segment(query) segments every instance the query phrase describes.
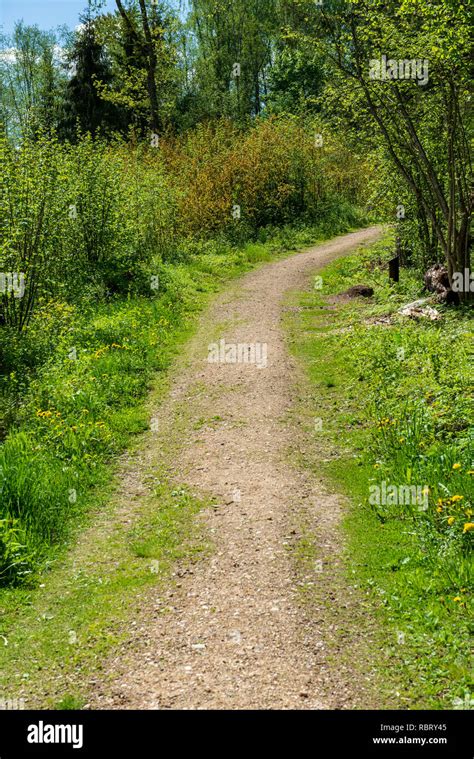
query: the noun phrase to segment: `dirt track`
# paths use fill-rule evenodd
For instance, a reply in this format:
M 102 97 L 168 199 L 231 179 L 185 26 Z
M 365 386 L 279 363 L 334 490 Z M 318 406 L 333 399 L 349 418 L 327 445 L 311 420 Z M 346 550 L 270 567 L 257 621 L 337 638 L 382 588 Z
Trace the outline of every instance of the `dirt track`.
M 359 244 L 377 240 L 381 230 L 374 228 L 347 235 L 252 272 L 227 288 L 202 317 L 197 334 L 187 346 L 170 397 L 155 414 L 164 435 L 185 404 L 189 422 L 173 467 L 177 482 L 188 484 L 195 493 L 210 494 L 218 502 L 199 516 L 215 547 L 211 555 L 180 576 L 168 595 L 144 606 L 132 649 L 119 650 L 106 666 L 107 676 L 90 704 L 91 708 L 298 708 L 335 708 L 361 706 L 361 691 L 348 672 L 342 673 L 326 656 L 327 624 L 318 619 L 318 606 L 309 615 L 301 603 L 291 553 L 295 526 L 300 517 L 310 524 L 321 552 L 328 560 L 314 567 L 309 579 L 338 604 L 345 603 L 331 577 L 341 545 L 337 527 L 340 516 L 340 502 L 325 492 L 319 479 L 293 465 L 287 451 L 299 445 L 300 433 L 287 417 L 304 382 L 293 359 L 289 356 L 280 324 L 285 291 L 310 287 L 310 273 Z M 224 338 L 226 344 L 267 345 L 267 365 L 208 362 L 208 346 Z M 140 487 L 139 471 L 124 482 L 121 500 L 127 502 L 127 489 Z M 143 467 L 149 469 L 157 452 L 149 443 Z M 319 616 L 326 614 L 322 605 Z

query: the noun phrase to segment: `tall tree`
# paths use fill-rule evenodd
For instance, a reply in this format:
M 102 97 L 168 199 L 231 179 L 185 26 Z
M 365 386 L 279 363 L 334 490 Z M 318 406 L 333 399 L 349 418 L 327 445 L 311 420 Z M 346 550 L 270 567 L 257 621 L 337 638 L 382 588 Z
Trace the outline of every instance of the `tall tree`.
M 264 106 L 268 90 L 268 75 L 272 60 L 273 42 L 277 21 L 275 0 L 192 0 L 192 25 L 198 44 L 198 53 L 195 66 L 196 85 L 199 91 L 204 113 L 210 116 L 231 116 L 239 119 L 260 114 Z
M 166 35 L 169 19 L 163 5 L 155 0 L 131 0 L 127 6 L 120 0 L 115 0 L 123 25 L 122 33 L 129 72 L 132 77 L 140 71 L 140 66 L 144 68 L 148 106 L 148 125 L 152 132 L 159 134 L 164 130 L 167 108 L 165 104 L 169 93 L 170 71 L 175 65 L 175 56 L 173 47 Z
M 78 128 L 81 132 L 96 135 L 99 130 L 108 131 L 118 130 L 123 126 L 124 118 L 118 107 L 101 97 L 100 87 L 108 87 L 112 80 L 110 64 L 104 45 L 99 41 L 94 13 L 97 9 L 96 4 L 90 1 L 87 10 L 80 18 L 81 24 L 76 31 L 74 41 L 67 57 L 68 67 L 73 73 L 66 87 L 62 117 L 59 129 L 60 136 L 74 141 Z
M 61 70 L 58 54 L 58 38 L 54 33 L 41 31 L 37 26 L 27 26 L 22 21 L 15 25 L 12 37 L 0 36 L 0 111 L 6 133 L 12 138 L 16 140 L 25 135 L 33 135 L 39 130 L 49 133 L 57 126 L 59 115 L 62 89 L 65 78 Z

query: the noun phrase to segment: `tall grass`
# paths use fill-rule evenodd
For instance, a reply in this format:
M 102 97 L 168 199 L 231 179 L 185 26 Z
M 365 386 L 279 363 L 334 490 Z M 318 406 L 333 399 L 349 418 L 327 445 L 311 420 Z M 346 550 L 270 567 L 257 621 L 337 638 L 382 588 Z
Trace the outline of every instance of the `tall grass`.
M 374 483 L 388 482 L 425 488 L 427 497 L 423 504 L 402 505 L 382 504 L 374 507 L 381 522 L 391 519 L 405 520 L 413 525 L 426 558 L 431 564 L 441 592 L 456 592 L 472 584 L 472 550 L 474 546 L 474 426 L 470 340 L 466 322 L 454 320 L 451 324 L 418 325 L 409 323 L 398 329 L 358 328 L 353 336 L 359 373 L 367 384 L 367 411 L 372 424 L 370 440 L 367 450 L 374 463 Z

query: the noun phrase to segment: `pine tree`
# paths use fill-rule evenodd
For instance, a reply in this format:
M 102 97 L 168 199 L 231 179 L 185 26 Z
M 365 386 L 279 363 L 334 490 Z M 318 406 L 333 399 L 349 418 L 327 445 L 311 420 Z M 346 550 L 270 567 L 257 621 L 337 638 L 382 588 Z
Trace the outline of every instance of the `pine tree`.
M 66 87 L 62 118 L 59 130 L 61 138 L 74 141 L 78 130 L 82 133 L 89 133 L 95 136 L 99 132 L 107 132 L 120 130 L 126 128 L 126 120 L 123 110 L 101 97 L 97 85 L 100 81 L 102 89 L 112 83 L 112 74 L 105 48 L 98 39 L 95 22 L 92 13 L 92 3 L 80 19 L 81 25 L 78 30 L 68 58 L 69 67 L 73 68 L 74 72 Z

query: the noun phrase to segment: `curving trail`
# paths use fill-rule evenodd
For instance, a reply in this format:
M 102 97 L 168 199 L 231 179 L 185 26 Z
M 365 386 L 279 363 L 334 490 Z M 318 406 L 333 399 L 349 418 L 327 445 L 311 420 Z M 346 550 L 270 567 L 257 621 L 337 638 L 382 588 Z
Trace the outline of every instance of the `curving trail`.
M 177 482 L 214 497 L 216 505 L 203 511 L 198 518 L 213 544 L 212 555 L 177 573 L 175 585 L 157 599 L 145 604 L 132 647 L 119 650 L 105 666 L 105 678 L 90 702 L 90 708 L 206 708 L 213 709 L 276 708 L 317 709 L 368 706 L 350 672 L 340 671 L 326 652 L 328 629 L 323 598 L 346 609 L 346 618 L 352 614 L 334 576 L 341 541 L 337 527 L 342 507 L 337 497 L 327 494 L 318 478 L 294 465 L 287 452 L 305 445 L 305 433 L 289 414 L 304 393 L 305 381 L 288 351 L 281 325 L 285 292 L 310 287 L 310 277 L 317 269 L 359 245 L 375 241 L 381 234 L 378 226 L 346 235 L 249 273 L 226 289 L 203 315 L 196 335 L 185 348 L 170 396 L 156 414 L 163 436 L 170 434 L 186 411 L 186 423 L 181 425 L 179 450 L 172 464 Z M 305 574 L 318 589 L 321 604 L 306 610 L 298 592 L 298 579 L 291 553 L 295 534 L 303 521 L 313 530 L 324 564 Z M 258 343 L 267 345 L 267 366 L 207 362 L 208 345 L 223 338 L 227 344 Z M 143 471 L 152 469 L 159 456 L 159 441 L 149 439 L 141 466 Z M 140 470 L 126 477 L 120 499 L 126 504 L 129 493 L 140 494 Z

